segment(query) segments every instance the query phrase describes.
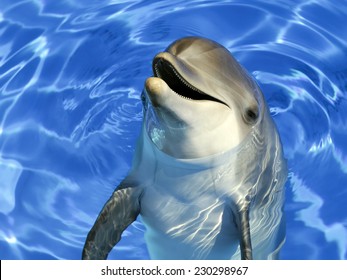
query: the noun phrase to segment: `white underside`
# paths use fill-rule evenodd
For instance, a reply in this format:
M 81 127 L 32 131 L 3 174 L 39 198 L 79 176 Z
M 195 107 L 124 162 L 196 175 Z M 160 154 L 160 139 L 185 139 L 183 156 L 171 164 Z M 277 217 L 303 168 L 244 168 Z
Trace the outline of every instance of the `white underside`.
M 281 161 L 281 153 L 278 139 L 275 134 L 272 144 L 277 152 L 273 154 L 264 146 L 257 146 L 263 139 L 254 139 L 255 135 L 249 135 L 240 146 L 223 153 L 213 156 L 189 160 L 176 159 L 160 151 L 149 138 L 144 129 L 141 142 L 142 147 L 141 154 L 137 155 L 138 160 L 131 176 L 138 178 L 144 188 L 143 195 L 141 199 L 141 215 L 146 228 L 145 237 L 150 255 L 152 259 L 240 259 L 238 233 L 232 210 L 246 195 L 251 190 L 256 193 L 253 199 L 250 216 L 250 220 L 253 255 L 255 259 L 269 259 L 276 258 L 285 238 L 284 220 L 282 209 L 284 192 L 282 187 L 286 170 Z M 265 170 L 268 164 L 274 166 L 277 170 Z

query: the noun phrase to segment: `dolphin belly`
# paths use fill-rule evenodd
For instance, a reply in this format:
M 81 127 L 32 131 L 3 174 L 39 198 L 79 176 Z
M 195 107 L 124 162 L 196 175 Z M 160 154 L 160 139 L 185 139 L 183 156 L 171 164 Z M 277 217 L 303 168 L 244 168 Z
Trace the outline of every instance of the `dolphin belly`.
M 202 199 L 192 202 L 181 203 L 176 199 L 172 199 L 172 196 L 160 195 L 152 190 L 146 192 L 142 198 L 142 206 L 141 213 L 142 219 L 146 227 L 145 239 L 151 259 L 230 259 L 236 251 L 239 241 L 238 234 L 233 219 L 231 211 L 225 207 L 225 203 L 212 195 L 208 199 L 205 195 Z

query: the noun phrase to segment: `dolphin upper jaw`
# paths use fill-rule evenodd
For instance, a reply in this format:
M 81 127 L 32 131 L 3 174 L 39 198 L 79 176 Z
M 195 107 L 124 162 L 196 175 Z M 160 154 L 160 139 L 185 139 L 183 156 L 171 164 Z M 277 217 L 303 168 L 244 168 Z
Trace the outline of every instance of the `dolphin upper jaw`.
M 212 112 L 217 110 L 221 112 L 232 113 L 232 107 L 224 102 L 223 98 L 214 92 L 206 94 L 202 89 L 208 88 L 205 85 L 206 81 L 201 74 L 197 72 L 194 68 L 175 56 L 167 52 L 161 52 L 154 57 L 153 62 L 153 70 L 154 76 L 147 79 L 145 83 L 145 90 L 159 118 L 163 120 L 165 125 L 171 129 L 184 129 L 188 127 L 191 129 L 200 126 L 204 123 L 206 127 L 212 118 L 208 118 Z
M 223 96 L 218 94 L 218 91 L 211 91 L 206 84 L 209 81 L 195 69 L 194 66 L 167 52 L 161 52 L 154 57 L 152 65 L 154 76 L 164 80 L 172 90 L 172 91 L 185 99 L 199 101 L 211 101 L 218 102 L 230 107 L 223 98 Z

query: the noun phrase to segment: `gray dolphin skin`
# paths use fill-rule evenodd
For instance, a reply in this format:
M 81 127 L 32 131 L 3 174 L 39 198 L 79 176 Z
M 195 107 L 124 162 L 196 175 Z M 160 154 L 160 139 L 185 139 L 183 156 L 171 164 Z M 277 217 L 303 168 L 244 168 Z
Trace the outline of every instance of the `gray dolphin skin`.
M 140 215 L 146 228 L 145 239 L 151 259 L 277 259 L 285 238 L 285 222 L 283 210 L 284 198 L 284 187 L 287 177 L 287 167 L 278 133 L 263 96 L 256 83 L 225 48 L 216 42 L 200 37 L 186 37 L 173 42 L 165 51 L 156 55 L 153 61 L 153 76 L 146 80 L 142 98 L 144 109 L 143 125 L 129 174 L 120 184 L 106 203 L 87 237 L 82 255 L 82 259 L 105 259 L 120 239 L 123 231 Z

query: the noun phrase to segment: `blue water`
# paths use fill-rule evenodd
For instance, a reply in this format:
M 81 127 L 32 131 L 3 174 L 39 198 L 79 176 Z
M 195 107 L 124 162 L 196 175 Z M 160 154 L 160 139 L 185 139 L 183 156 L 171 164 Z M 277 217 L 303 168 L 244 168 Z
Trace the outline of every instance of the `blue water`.
M 264 93 L 281 136 L 289 168 L 289 176 L 286 188 L 287 240 L 281 254 L 281 259 L 347 259 L 347 2 L 343 0 L 251 1 L 180 1 L 72 0 L 58 1 L 40 0 L 24 1 L 0 0 L 0 259 L 79 259 L 86 236 L 102 206 L 129 170 L 142 116 L 141 93 L 144 81 L 151 73 L 151 61 L 154 55 L 177 38 L 189 35 L 199 35 L 215 40 L 228 48 L 234 55 L 257 80 Z M 123 238 L 110 255 L 110 259 L 147 259 L 148 255 L 143 238 L 144 227 L 139 219 L 124 233 Z

